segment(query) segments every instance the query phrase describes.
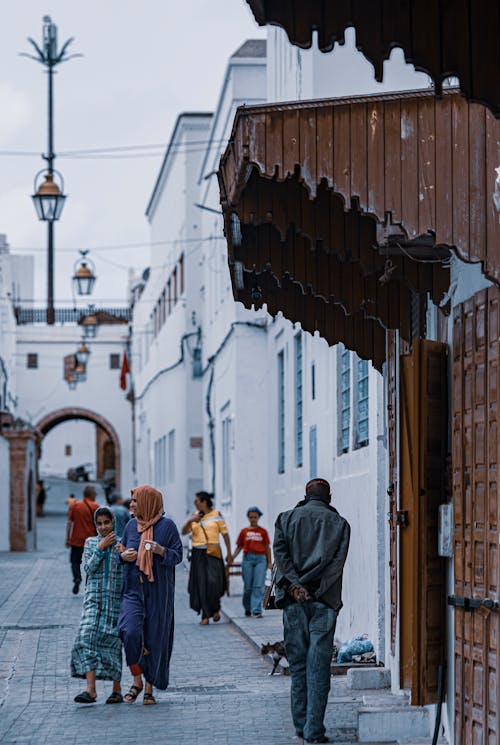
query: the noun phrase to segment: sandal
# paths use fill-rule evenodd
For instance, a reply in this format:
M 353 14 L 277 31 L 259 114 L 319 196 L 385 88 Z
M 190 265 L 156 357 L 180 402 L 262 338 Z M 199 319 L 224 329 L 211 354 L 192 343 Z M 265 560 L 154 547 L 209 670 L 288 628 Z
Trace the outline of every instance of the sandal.
M 209 625 L 209 620 L 208 618 L 204 618 L 200 621 L 200 625 Z
M 142 689 L 135 685 L 132 685 L 128 692 L 127 692 L 123 698 L 123 701 L 127 703 L 131 703 L 135 702 L 135 701 L 140 693 L 141 693 Z
M 123 697 L 121 693 L 117 692 L 112 692 L 105 702 L 107 704 L 115 704 L 122 703 L 123 701 Z
M 221 617 L 219 612 L 218 611 L 214 613 L 213 618 L 214 623 L 218 623 L 219 622 Z
M 89 691 L 85 691 L 75 696 L 74 700 L 76 703 L 91 704 L 96 702 L 97 698 L 97 696 L 92 696 L 87 692 Z
M 143 705 L 154 705 L 157 703 L 152 693 L 145 693 L 144 696 L 143 701 Z

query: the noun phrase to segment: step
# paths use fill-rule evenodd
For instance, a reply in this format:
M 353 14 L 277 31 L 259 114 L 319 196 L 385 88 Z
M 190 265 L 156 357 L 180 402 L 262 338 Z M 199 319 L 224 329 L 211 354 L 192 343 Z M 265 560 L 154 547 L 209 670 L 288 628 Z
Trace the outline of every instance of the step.
M 374 667 L 370 668 L 352 668 L 347 671 L 347 687 L 353 689 L 359 690 L 378 689 L 388 689 L 391 685 L 391 678 L 390 669 L 383 667 Z
M 385 706 L 383 707 L 363 707 L 359 710 L 358 721 L 358 734 L 359 742 L 368 743 L 386 743 L 392 741 L 404 740 L 411 742 L 411 738 L 428 738 L 430 733 L 429 711 L 423 707 L 399 706 Z

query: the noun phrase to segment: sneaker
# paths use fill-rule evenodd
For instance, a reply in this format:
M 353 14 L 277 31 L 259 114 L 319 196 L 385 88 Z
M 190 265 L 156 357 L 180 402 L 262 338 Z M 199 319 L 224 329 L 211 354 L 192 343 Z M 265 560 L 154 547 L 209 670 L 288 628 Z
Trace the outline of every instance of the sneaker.
M 309 744 L 310 743 L 328 743 L 332 742 L 330 738 L 325 735 L 323 736 L 315 739 L 309 740 L 304 741 Z
M 79 593 L 79 585 L 80 583 L 75 581 L 73 585 L 72 592 L 75 596 L 76 595 Z
M 246 617 L 250 617 L 252 615 L 250 611 L 245 611 L 245 615 Z
M 254 614 L 254 618 L 258 618 L 259 619 L 263 618 L 263 614 L 261 613 L 256 613 L 258 614 Z

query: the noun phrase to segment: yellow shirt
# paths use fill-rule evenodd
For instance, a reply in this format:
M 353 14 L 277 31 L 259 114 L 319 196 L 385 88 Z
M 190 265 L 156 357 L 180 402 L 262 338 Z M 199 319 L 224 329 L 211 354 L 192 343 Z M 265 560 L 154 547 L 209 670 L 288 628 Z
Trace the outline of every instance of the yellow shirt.
M 201 521 L 203 529 L 199 522 L 194 521 L 191 523 L 192 543 L 192 547 L 197 548 L 202 548 L 207 546 L 207 537 L 209 543 L 219 543 L 219 536 L 228 534 L 228 530 L 224 520 L 218 511 L 214 509 L 205 515 Z

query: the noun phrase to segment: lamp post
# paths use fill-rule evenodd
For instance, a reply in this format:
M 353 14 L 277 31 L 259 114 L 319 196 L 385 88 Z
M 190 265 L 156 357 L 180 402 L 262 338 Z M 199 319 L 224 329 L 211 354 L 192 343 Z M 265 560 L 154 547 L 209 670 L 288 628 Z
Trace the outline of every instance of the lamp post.
M 67 50 L 73 40 L 71 36 L 58 50 L 57 27 L 48 16 L 43 16 L 43 36 L 41 49 L 32 38 L 27 38 L 35 51 L 35 55 L 25 53 L 21 56 L 26 56 L 45 66 L 48 76 L 48 138 L 47 153 L 42 156 L 48 166 L 35 179 L 35 191 L 32 197 L 40 220 L 47 222 L 47 251 L 48 255 L 47 274 L 47 299 L 46 320 L 48 324 L 53 324 L 55 320 L 54 303 L 54 222 L 60 218 L 65 199 L 62 178 L 54 168 L 55 155 L 54 150 L 53 103 L 53 78 L 55 69 L 59 64 L 77 56 L 83 56 L 78 54 L 67 55 Z M 37 184 L 38 177 L 43 173 L 45 179 L 41 184 Z M 54 177 L 59 177 L 60 183 L 55 182 Z

